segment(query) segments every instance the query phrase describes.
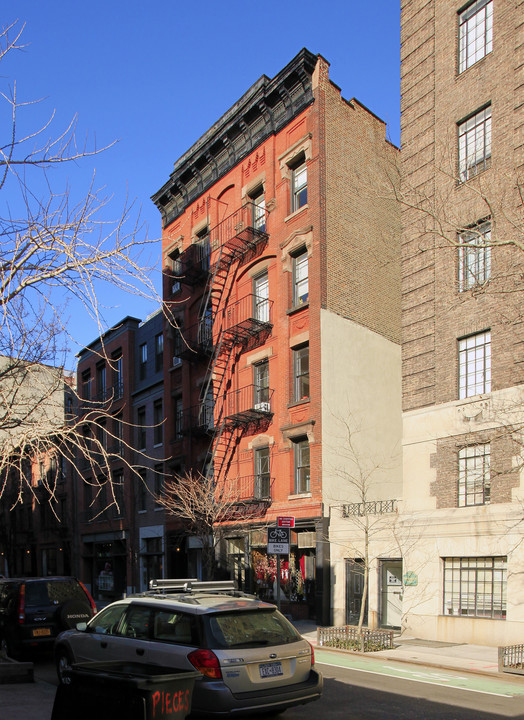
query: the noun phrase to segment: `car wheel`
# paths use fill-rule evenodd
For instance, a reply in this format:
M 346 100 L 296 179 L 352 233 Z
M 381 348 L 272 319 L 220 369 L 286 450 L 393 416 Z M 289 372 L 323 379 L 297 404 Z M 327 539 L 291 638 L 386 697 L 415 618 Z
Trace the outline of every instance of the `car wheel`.
M 71 682 L 70 672 L 73 660 L 70 652 L 66 648 L 61 648 L 57 651 L 56 660 L 56 667 L 59 683 L 63 685 L 69 685 Z
M 82 601 L 73 599 L 64 604 L 60 611 L 60 621 L 62 629 L 70 629 L 76 627 L 77 623 L 90 621 L 92 614 L 90 607 Z

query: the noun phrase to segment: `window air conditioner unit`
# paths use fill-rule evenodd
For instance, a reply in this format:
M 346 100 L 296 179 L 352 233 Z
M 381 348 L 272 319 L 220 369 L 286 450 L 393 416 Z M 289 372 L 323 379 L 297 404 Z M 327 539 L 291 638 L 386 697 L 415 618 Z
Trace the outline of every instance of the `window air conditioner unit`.
M 174 281 L 172 285 L 172 293 L 173 295 L 177 293 L 181 290 L 181 283 L 177 281 Z
M 270 403 L 268 402 L 259 402 L 254 405 L 254 409 L 257 411 L 264 412 L 270 412 Z
M 182 364 L 182 358 L 178 356 L 173 356 L 172 365 L 173 367 L 177 367 Z

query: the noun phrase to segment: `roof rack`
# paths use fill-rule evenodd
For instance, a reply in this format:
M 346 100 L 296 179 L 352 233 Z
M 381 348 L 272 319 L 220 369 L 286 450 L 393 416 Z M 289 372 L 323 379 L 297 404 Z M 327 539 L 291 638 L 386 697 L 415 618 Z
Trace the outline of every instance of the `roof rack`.
M 190 592 L 194 591 L 209 592 L 230 592 L 236 590 L 236 584 L 234 580 L 220 581 L 201 581 L 195 578 L 187 579 L 154 579 L 150 580 L 149 587 L 150 591 L 159 593 L 166 592 Z

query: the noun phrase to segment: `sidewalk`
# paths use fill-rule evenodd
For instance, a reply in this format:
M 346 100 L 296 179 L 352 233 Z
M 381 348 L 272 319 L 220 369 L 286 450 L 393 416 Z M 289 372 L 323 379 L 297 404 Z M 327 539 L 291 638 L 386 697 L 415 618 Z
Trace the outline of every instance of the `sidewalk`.
M 498 648 L 477 645 L 455 644 L 432 641 L 421 640 L 414 638 L 397 637 L 395 641 L 396 648 L 371 653 L 373 657 L 382 657 L 397 661 L 456 670 L 463 672 L 488 673 L 503 676 L 498 671 Z M 301 634 L 315 646 L 317 645 L 317 629 L 314 623 L 306 621 L 292 621 Z M 503 677 L 508 677 L 505 673 Z
M 372 653 L 373 657 L 379 656 L 390 660 L 464 672 L 495 674 L 502 677 L 498 670 L 498 648 L 474 645 L 452 644 L 418 640 L 414 638 L 397 638 L 398 646 L 394 649 Z M 2 720 L 51 720 L 52 711 L 56 689 L 54 685 L 37 679 L 34 683 L 8 684 L 0 685 L 0 704 Z M 316 647 L 317 641 L 317 629 L 315 624 L 307 621 L 292 621 L 296 628 Z M 504 674 L 504 678 L 511 680 L 513 676 Z

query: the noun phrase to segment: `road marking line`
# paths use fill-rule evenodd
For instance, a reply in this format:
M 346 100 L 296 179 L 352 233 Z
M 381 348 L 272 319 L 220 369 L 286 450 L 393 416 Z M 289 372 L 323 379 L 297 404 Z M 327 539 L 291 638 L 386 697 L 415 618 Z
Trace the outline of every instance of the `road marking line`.
M 441 685 L 445 687 L 453 687 L 454 689 L 461 690 L 500 697 L 511 698 L 515 696 L 511 694 L 498 693 L 480 690 L 464 687 L 460 685 L 445 685 L 444 683 L 433 680 L 424 680 L 416 678 L 411 678 L 407 676 L 389 675 L 392 677 L 397 677 L 412 682 L 427 684 Z M 362 669 L 353 667 L 346 665 L 340 665 L 333 663 L 324 662 L 320 661 L 316 661 L 317 664 L 335 667 L 352 671 L 378 675 L 382 676 L 390 674 L 388 673 Z

